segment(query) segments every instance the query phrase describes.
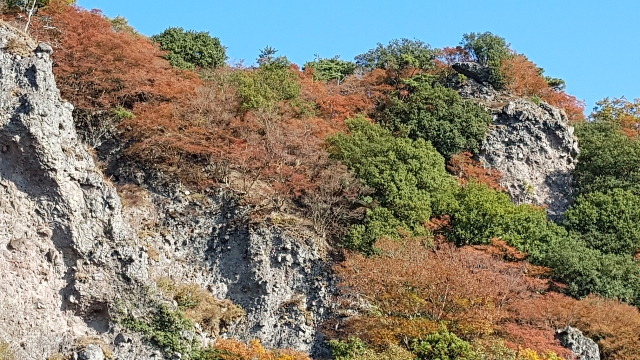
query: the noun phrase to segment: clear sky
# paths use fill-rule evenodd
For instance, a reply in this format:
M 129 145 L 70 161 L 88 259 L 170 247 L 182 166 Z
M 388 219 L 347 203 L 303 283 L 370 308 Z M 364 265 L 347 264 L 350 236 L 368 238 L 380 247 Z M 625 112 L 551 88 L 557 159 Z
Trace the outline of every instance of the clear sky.
M 169 26 L 208 32 L 222 41 L 231 60 L 245 60 L 245 64 L 253 64 L 260 50 L 268 45 L 278 49 L 280 54 L 301 65 L 319 55 L 323 57 L 338 55 L 348 60 L 381 42 L 385 44 L 395 38 L 419 39 L 436 47 L 458 45 L 464 33 L 490 31 L 505 38 L 515 50 L 526 55 L 539 66 L 544 68 L 546 75 L 566 79 L 568 92 L 587 102 L 587 111 L 591 110 L 597 100 L 607 97 L 640 98 L 640 0 L 474 0 L 441 1 L 417 0 L 386 1 L 378 0 L 249 0 L 239 1 L 189 0 L 78 0 L 79 5 L 88 9 L 99 8 L 109 17 L 124 16 L 139 31 L 146 35 L 158 34 Z

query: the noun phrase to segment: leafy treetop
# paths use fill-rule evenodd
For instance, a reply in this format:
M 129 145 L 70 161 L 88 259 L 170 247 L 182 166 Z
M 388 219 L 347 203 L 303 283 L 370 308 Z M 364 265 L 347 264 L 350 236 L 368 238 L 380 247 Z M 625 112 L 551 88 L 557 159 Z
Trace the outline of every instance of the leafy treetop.
M 169 51 L 165 58 L 170 62 L 172 66 L 182 69 L 194 69 L 195 67 L 206 68 L 217 68 L 223 65 L 226 59 L 226 48 L 221 45 L 219 39 L 210 36 L 208 32 L 197 32 L 192 30 L 186 31 L 182 28 L 176 27 L 166 29 L 163 33 L 151 37 L 153 41 L 159 43 L 162 50 Z

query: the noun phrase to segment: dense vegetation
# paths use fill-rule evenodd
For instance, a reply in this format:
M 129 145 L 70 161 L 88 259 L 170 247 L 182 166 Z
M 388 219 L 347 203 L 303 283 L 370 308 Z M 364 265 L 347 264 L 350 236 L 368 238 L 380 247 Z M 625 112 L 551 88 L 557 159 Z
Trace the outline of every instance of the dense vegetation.
M 336 265 L 345 304 L 354 293 L 370 307 L 342 323 L 327 325 L 336 359 L 553 359 L 570 354 L 554 339 L 554 329 L 575 325 L 598 342 L 606 359 L 639 358 L 640 307 L 640 268 L 636 259 L 640 248 L 640 181 L 639 102 L 605 99 L 584 123 L 583 104 L 564 92 L 564 81 L 544 76 L 544 70 L 511 49 L 504 38 L 487 32 L 464 34 L 460 46 L 436 50 L 420 40 L 398 39 L 366 51 L 351 61 L 318 57 L 306 63 L 303 71 L 270 46 L 261 51 L 254 67 L 225 65 L 225 47 L 207 33 L 172 27 L 149 39 L 135 32 L 122 18 L 108 19 L 98 11 L 87 11 L 62 0 L 41 3 L 30 32 L 54 45 L 54 71 L 63 97 L 75 104 L 74 119 L 83 138 L 101 157 L 103 145 L 114 139 L 123 144 L 122 160 L 161 172 L 196 190 L 219 185 L 232 189 L 259 218 L 274 212 L 289 212 L 310 219 L 315 229 L 344 251 L 344 261 Z M 560 224 L 549 221 L 543 208 L 514 204 L 499 187 L 499 174 L 484 169 L 471 159 L 487 134 L 491 118 L 484 108 L 448 87 L 452 62 L 473 60 L 490 68 L 492 85 L 518 96 L 543 101 L 564 109 L 577 128 L 581 151 L 575 173 L 576 199 Z M 194 358 L 224 358 L 228 356 L 278 358 L 255 343 L 248 346 L 220 339 L 215 350 L 184 343 L 180 331 L 207 320 L 191 307 L 172 310 L 161 306 L 145 321 L 123 320 L 126 326 L 142 333 L 157 346 L 191 350 Z

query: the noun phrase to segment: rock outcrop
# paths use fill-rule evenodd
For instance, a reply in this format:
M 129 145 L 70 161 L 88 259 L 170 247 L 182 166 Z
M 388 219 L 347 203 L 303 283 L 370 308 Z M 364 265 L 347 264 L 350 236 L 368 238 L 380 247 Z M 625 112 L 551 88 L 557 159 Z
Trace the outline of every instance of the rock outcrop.
M 121 206 L 115 189 L 107 184 L 88 153 L 77 139 L 72 118 L 73 106 L 60 100 L 51 69 L 50 47 L 37 47 L 35 54 L 27 57 L 0 50 L 0 274 L 4 280 L 0 284 L 0 301 L 3 305 L 0 315 L 0 337 L 11 341 L 21 359 L 42 359 L 70 345 L 79 337 L 107 332 L 109 325 L 108 300 L 122 283 L 111 278 L 117 274 L 127 275 L 132 279 L 142 276 L 133 261 L 122 261 L 133 254 L 127 252 L 131 247 L 125 244 L 132 239 L 120 214 Z M 0 44 L 5 44 L 16 35 L 11 28 L 0 25 Z
M 492 114 L 494 121 L 489 133 L 478 154 L 478 159 L 485 168 L 497 169 L 503 174 L 502 185 L 515 203 L 528 203 L 546 207 L 551 219 L 560 219 L 570 203 L 573 191 L 571 171 L 575 168 L 578 152 L 578 141 L 564 111 L 554 107 L 542 101 L 534 102 L 530 100 L 516 97 L 505 91 L 496 91 L 491 85 L 479 83 L 472 78 L 463 82 L 454 84 L 454 88 L 465 98 L 473 99 L 484 105 Z
M 537 104 L 521 98 L 508 102 L 501 110 L 494 111 L 494 121 L 492 129 L 485 140 L 479 153 L 479 159 L 483 166 L 500 170 L 503 175 L 502 184 L 515 203 L 529 203 L 546 207 L 550 218 L 560 218 L 569 205 L 572 189 L 572 177 L 570 173 L 575 166 L 578 149 L 577 140 L 564 112 L 543 102 Z
M 600 360 L 600 355 L 599 348 L 595 341 L 583 335 L 583 333 L 578 329 L 569 326 L 564 329 L 557 331 L 556 336 L 560 341 L 563 346 L 571 350 L 576 356 L 578 360 Z
M 452 68 L 456 71 L 468 77 L 473 79 L 479 83 L 488 83 L 491 77 L 491 71 L 489 67 L 483 66 L 478 63 L 474 62 L 460 62 L 452 64 Z

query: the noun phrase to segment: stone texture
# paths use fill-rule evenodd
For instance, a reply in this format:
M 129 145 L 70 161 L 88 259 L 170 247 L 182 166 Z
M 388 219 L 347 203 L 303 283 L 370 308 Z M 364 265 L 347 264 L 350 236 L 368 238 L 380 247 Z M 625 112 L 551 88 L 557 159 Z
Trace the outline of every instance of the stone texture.
M 504 176 L 501 183 L 515 203 L 529 203 L 546 207 L 551 218 L 560 218 L 569 205 L 572 191 L 572 177 L 569 172 L 575 167 L 578 150 L 578 144 L 574 134 L 574 129 L 569 124 L 564 112 L 543 102 L 538 105 L 525 99 L 515 99 L 507 103 L 504 107 L 493 111 L 494 121 L 492 128 L 484 142 L 479 153 L 479 160 L 483 166 L 500 170 Z
M 236 198 L 221 189 L 204 194 L 194 193 L 182 188 L 159 185 L 162 191 L 140 191 L 138 205 L 125 207 L 125 217 L 146 242 L 148 251 L 159 254 L 154 259 L 148 258 L 150 275 L 154 278 L 168 277 L 179 283 L 198 283 L 219 298 L 228 298 L 248 312 L 246 318 L 229 326 L 222 334 L 226 337 L 232 337 L 247 341 L 258 337 L 266 347 L 291 348 L 323 356 L 328 354 L 319 327 L 332 311 L 331 296 L 335 290 L 327 244 L 315 234 L 300 225 L 300 219 L 280 214 L 273 214 L 261 224 L 252 224 L 247 215 L 248 209 L 238 205 Z M 132 166 L 126 166 L 131 173 L 140 173 Z M 145 183 L 150 185 L 155 182 L 147 177 Z
M 476 62 L 461 62 L 452 64 L 452 68 L 456 71 L 480 83 L 487 83 L 491 76 L 491 71 L 489 67 L 481 65 Z
M 558 330 L 556 336 L 560 341 L 563 346 L 571 350 L 576 356 L 578 360 L 600 360 L 599 348 L 595 341 L 583 335 L 583 333 L 578 329 L 571 327 L 567 327 L 564 329 Z
M 100 346 L 95 344 L 88 344 L 85 348 L 78 352 L 77 358 L 80 360 L 104 360 L 105 356 Z

